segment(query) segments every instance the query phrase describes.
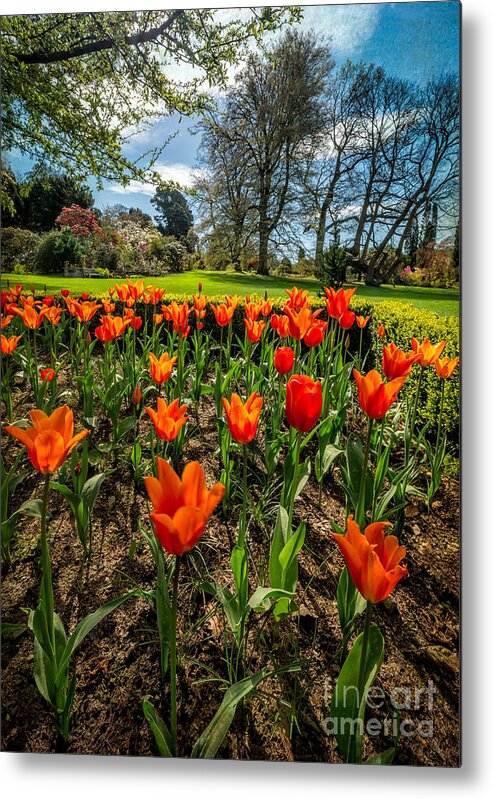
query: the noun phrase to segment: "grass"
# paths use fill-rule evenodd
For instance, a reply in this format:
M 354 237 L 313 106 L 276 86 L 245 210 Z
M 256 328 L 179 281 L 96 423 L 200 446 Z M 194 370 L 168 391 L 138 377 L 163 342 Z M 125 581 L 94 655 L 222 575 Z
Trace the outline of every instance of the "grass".
M 320 292 L 320 282 L 311 278 L 301 278 L 263 277 L 252 274 L 228 272 L 193 271 L 164 277 L 145 278 L 144 283 L 166 288 L 170 294 L 181 294 L 190 295 L 197 291 L 197 283 L 202 281 L 203 291 L 206 295 L 237 294 L 244 296 L 248 294 L 262 296 L 266 290 L 270 298 L 285 296 L 285 289 L 290 288 L 295 284 L 307 288 L 314 293 Z M 430 310 L 441 316 L 459 316 L 459 292 L 455 289 L 447 289 L 394 286 L 371 287 L 359 284 L 357 296 L 375 301 L 390 300 L 411 304 L 418 308 Z M 24 275 L 1 274 L 1 289 L 6 289 L 8 284 L 23 283 L 26 287 L 35 286 L 37 290 L 53 293 L 59 292 L 63 288 L 68 288 L 74 295 L 85 291 L 91 294 L 104 294 L 115 283 L 115 279 L 95 278 L 66 278 L 58 276 Z

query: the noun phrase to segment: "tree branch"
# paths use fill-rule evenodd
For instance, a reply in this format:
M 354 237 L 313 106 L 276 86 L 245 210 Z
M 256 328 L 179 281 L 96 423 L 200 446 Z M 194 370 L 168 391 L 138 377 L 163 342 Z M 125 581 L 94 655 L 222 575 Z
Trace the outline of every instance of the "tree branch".
M 113 39 L 107 38 L 101 40 L 92 42 L 69 50 L 56 51 L 51 53 L 20 53 L 15 55 L 18 61 L 28 64 L 46 64 L 64 61 L 102 51 L 115 48 L 115 43 Z M 158 38 L 170 28 L 171 28 L 176 19 L 184 14 L 184 10 L 174 10 L 168 18 L 160 26 L 129 36 L 124 37 L 124 42 L 128 45 L 132 46 L 152 41 Z

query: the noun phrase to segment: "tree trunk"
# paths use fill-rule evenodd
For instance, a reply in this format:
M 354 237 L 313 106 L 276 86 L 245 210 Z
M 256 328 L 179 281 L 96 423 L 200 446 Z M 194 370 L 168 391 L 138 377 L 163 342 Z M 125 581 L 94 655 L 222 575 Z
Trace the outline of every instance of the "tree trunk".
M 270 231 L 269 230 L 269 223 L 267 211 L 267 197 L 261 197 L 259 205 L 259 237 L 258 264 L 257 273 L 260 275 L 269 275 L 268 262 L 268 247 Z

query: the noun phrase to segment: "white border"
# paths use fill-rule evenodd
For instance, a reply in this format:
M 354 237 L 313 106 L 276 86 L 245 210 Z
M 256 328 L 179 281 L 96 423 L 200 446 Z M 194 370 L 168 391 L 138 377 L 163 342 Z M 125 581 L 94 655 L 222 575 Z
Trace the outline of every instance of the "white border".
M 393 795 L 406 799 L 427 788 L 436 797 L 488 796 L 493 785 L 491 716 L 493 710 L 491 565 L 493 561 L 491 509 L 493 442 L 487 422 L 492 410 L 490 376 L 493 372 L 492 344 L 493 338 L 493 277 L 491 196 L 493 191 L 492 150 L 493 3 L 489 0 L 463 0 L 463 336 L 461 362 L 463 389 L 463 609 L 462 630 L 463 662 L 463 769 L 375 768 L 297 764 L 180 761 L 175 762 L 146 759 L 0 754 L 0 776 L 3 797 L 36 797 L 69 796 L 73 799 L 106 797 L 124 799 L 147 795 L 166 797 L 188 793 L 204 799 L 224 797 L 238 799 L 259 793 L 264 797 L 299 799 L 300 795 L 341 796 L 356 795 L 370 799 Z M 147 0 L 77 0 L 69 10 L 117 10 L 164 7 L 172 4 Z M 4 13 L 20 13 L 68 11 L 67 2 L 39 0 L 6 1 L 1 5 Z M 171 7 L 219 7 L 223 3 L 175 1 Z M 235 6 L 251 5 L 241 0 Z

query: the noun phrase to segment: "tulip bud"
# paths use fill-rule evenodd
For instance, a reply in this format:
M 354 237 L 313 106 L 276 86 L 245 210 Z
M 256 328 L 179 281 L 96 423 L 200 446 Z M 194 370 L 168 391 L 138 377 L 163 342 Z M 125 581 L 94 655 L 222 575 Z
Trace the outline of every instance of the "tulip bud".
M 139 406 L 142 400 L 142 393 L 139 385 L 137 385 L 133 390 L 131 397 L 131 400 L 134 406 Z
M 90 344 L 92 339 L 91 340 L 91 335 L 89 331 L 87 331 L 86 336 L 86 340 L 87 344 Z
M 198 289 L 199 295 L 202 291 L 202 282 L 199 282 L 198 285 Z
M 346 349 L 348 349 L 350 345 L 350 338 L 349 333 L 346 337 L 345 341 L 345 345 Z

